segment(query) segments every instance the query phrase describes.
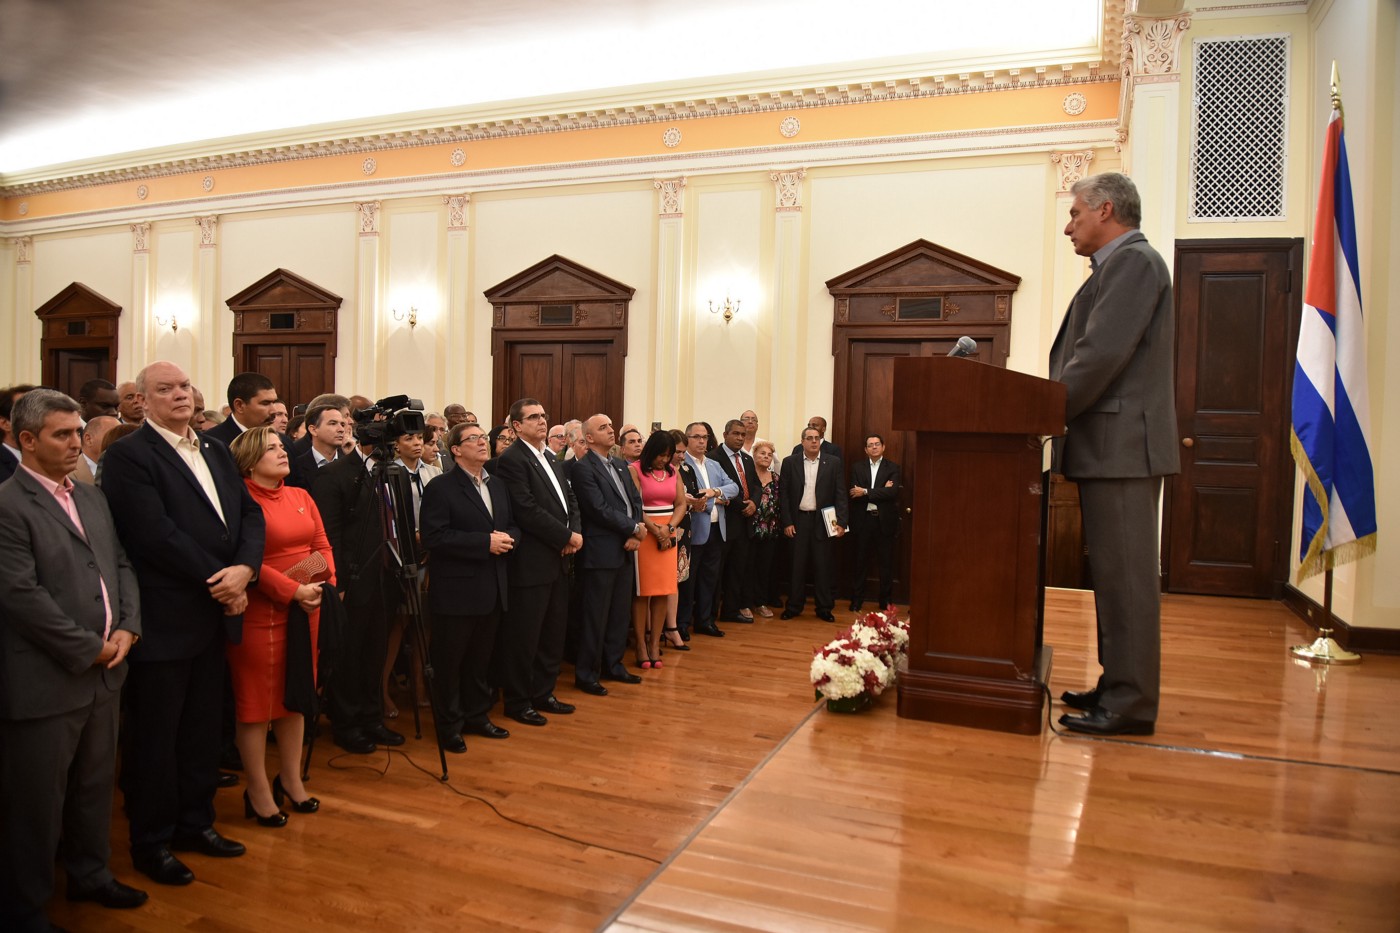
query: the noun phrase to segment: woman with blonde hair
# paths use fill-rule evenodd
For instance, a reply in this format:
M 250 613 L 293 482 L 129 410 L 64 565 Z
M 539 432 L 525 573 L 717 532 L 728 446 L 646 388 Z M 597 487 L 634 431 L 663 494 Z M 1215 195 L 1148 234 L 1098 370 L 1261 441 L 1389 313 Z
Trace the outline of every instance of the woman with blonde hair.
M 244 795 L 245 816 L 266 827 L 284 827 L 288 816 L 280 808 L 285 794 L 296 813 L 315 813 L 320 801 L 308 795 L 302 783 L 300 765 L 304 728 L 303 712 L 290 711 L 285 704 L 293 683 L 304 693 L 315 689 L 316 651 L 323 582 L 335 583 L 333 555 L 317 507 L 307 491 L 283 484 L 290 465 L 279 435 L 266 425 L 248 429 L 229 446 L 252 498 L 262 507 L 266 522 L 265 548 L 256 586 L 248 588 L 242 642 L 227 649 L 236 707 L 236 739 L 249 785 Z M 309 623 L 311 654 L 309 669 L 288 671 L 289 616 L 294 606 L 305 613 Z M 280 765 L 279 776 L 269 785 L 265 767 L 268 723 L 276 736 Z

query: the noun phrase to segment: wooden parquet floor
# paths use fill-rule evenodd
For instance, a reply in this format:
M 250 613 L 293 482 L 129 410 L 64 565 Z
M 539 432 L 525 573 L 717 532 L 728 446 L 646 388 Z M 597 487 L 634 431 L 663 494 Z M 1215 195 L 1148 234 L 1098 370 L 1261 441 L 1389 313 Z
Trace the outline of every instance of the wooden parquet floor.
M 1312 668 L 1287 659 L 1285 647 L 1312 637 L 1285 608 L 1266 602 L 1170 596 L 1164 602 L 1163 714 L 1154 738 L 1126 739 L 1014 736 L 898 719 L 892 694 L 864 714 L 840 717 L 814 706 L 805 673 L 811 649 L 834 631 L 811 617 L 728 626 L 725 640 L 696 638 L 694 652 L 666 654 L 667 667 L 602 699 L 577 695 L 567 666 L 558 694 L 580 710 L 536 730 L 512 723 L 510 740 L 468 739 L 469 754 L 452 758 L 450 783 L 440 784 L 432 742 L 411 739 L 400 753 L 335 757 L 329 744 L 317 744 L 310 787 L 323 811 L 272 831 L 242 821 L 239 791 L 219 793 L 220 830 L 248 844 L 246 857 L 226 861 L 189 857 L 199 881 L 187 888 L 162 888 L 131 872 L 121 815 L 113 821 L 113 867 L 120 878 L 151 891 L 149 904 L 124 913 L 54 900 L 52 920 L 70 930 L 614 930 L 1400 930 L 1400 658 L 1369 656 L 1356 668 Z M 1048 594 L 1046 641 L 1055 646 L 1054 692 L 1092 681 L 1092 598 L 1072 590 Z

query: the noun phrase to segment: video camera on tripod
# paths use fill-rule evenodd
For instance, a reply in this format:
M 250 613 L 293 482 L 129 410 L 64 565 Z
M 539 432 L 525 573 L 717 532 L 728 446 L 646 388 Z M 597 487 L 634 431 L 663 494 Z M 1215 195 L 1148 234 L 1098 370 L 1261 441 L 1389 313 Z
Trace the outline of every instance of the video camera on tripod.
M 369 407 L 353 412 L 354 431 L 358 445 L 375 447 L 374 457 L 381 463 L 393 462 L 394 456 L 391 443 L 399 437 L 424 431 L 423 402 L 405 395 L 398 395 L 382 398 Z

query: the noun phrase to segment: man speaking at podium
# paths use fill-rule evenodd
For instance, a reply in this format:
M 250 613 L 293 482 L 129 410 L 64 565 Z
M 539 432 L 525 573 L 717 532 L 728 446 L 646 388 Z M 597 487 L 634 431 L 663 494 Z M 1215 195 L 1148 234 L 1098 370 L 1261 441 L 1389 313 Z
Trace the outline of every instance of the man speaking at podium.
M 1063 693 L 1064 704 L 1086 712 L 1081 716 L 1062 715 L 1060 722 L 1073 731 L 1102 735 L 1152 735 L 1158 710 L 1160 671 L 1160 596 L 1158 550 L 1158 506 L 1162 477 L 1179 471 L 1173 391 L 1174 332 L 1169 268 L 1139 230 L 1142 206 L 1134 182 L 1120 173 L 1104 173 L 1076 182 L 1066 232 L 1077 254 L 1091 258 L 1092 274 L 1076 294 L 1050 352 L 1049 377 L 1067 385 L 1067 431 L 1054 442 L 1054 468 L 1078 484 L 1083 525 L 1095 591 L 1099 659 L 1103 672 L 1092 691 Z

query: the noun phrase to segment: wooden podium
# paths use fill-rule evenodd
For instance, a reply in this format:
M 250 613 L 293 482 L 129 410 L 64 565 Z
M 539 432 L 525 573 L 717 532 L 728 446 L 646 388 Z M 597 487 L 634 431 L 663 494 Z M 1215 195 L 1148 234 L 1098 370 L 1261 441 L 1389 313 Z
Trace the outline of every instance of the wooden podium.
M 1041 535 L 1043 502 L 1041 437 L 1064 433 L 1067 389 L 1060 383 L 966 359 L 939 357 L 894 360 L 893 427 L 917 432 L 917 476 L 905 478 L 915 491 L 911 535 L 910 643 L 908 668 L 897 681 L 899 716 L 1025 734 L 1040 733 L 1052 651 L 1041 643 L 1043 599 Z

